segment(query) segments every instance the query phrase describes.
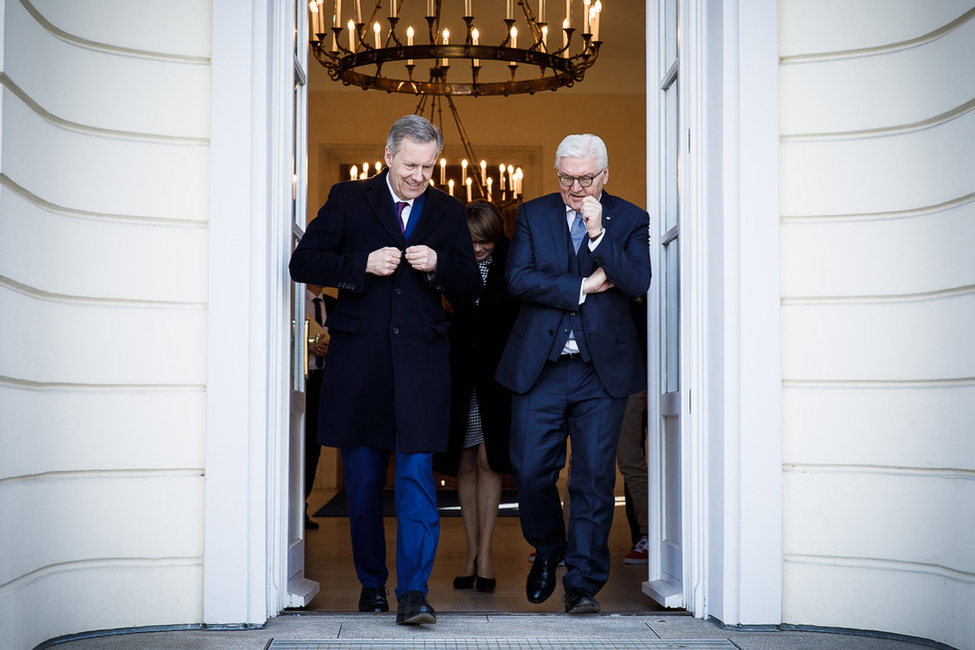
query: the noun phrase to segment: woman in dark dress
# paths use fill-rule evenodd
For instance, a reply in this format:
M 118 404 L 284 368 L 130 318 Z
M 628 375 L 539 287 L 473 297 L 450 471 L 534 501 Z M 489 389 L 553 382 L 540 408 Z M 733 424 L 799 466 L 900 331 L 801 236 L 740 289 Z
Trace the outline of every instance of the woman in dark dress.
M 476 588 L 480 591 L 493 591 L 496 583 L 492 561 L 492 539 L 498 513 L 503 473 L 511 473 L 509 453 L 510 392 L 494 381 L 494 374 L 520 306 L 507 292 L 504 275 L 509 242 L 505 236 L 502 218 L 494 204 L 476 200 L 468 206 L 467 215 L 475 254 L 484 284 L 483 294 L 474 306 L 454 311 L 450 330 L 451 408 L 450 438 L 447 453 L 436 455 L 434 463 L 436 472 L 457 477 L 457 488 L 467 543 L 467 560 L 453 583 L 456 589 Z

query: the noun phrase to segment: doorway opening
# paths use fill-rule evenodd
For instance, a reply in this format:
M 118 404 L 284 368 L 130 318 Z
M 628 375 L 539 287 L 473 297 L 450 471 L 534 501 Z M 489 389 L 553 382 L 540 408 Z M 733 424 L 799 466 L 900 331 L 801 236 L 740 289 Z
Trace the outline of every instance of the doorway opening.
M 613 56 L 603 55 L 584 82 L 559 92 L 520 96 L 463 98 L 457 102 L 463 105 L 464 122 L 473 141 L 536 161 L 533 172 L 526 174 L 525 194 L 528 199 L 559 190 L 553 169 L 555 147 L 566 134 L 592 131 L 606 140 L 613 172 L 606 190 L 644 207 L 647 195 L 646 68 L 645 6 L 641 0 L 629 0 L 616 11 L 604 13 L 602 28 L 605 42 L 613 42 Z M 342 163 L 381 160 L 387 130 L 395 119 L 415 111 L 416 97 L 347 88 L 328 79 L 324 69 L 310 62 L 307 72 L 307 219 L 314 217 L 334 183 L 347 179 Z M 441 536 L 430 585 L 430 602 L 439 611 L 562 612 L 563 606 L 558 594 L 542 605 L 532 605 L 525 597 L 525 580 L 530 567 L 528 557 L 532 550 L 522 536 L 518 517 L 499 517 L 494 536 L 494 565 L 498 589 L 492 594 L 453 589 L 452 582 L 464 563 L 467 548 L 460 516 L 441 518 Z M 355 611 L 360 588 L 354 572 L 348 521 L 346 517 L 312 517 L 320 528 L 305 531 L 304 576 L 320 585 L 320 591 L 305 609 L 320 611 Z M 622 476 L 617 476 L 617 506 L 610 541 L 613 564 L 609 582 L 598 595 L 604 611 L 630 613 L 663 609 L 644 593 L 648 565 L 624 565 L 622 559 L 634 546 L 625 514 Z M 332 498 L 342 486 L 340 460 L 336 449 L 323 448 L 314 490 L 308 501 L 308 514 L 313 514 Z M 385 519 L 391 590 L 395 585 L 395 517 Z M 451 133 L 445 133 L 445 152 L 458 160 L 463 156 Z M 579 115 L 594 116 L 580 121 Z

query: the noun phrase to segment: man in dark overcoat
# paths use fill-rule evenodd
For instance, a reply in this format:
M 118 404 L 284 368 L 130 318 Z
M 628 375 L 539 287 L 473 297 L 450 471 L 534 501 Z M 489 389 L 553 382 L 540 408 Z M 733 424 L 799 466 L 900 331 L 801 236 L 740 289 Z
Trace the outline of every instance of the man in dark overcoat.
M 453 304 L 472 304 L 482 290 L 463 204 L 429 185 L 443 143 L 439 129 L 420 116 L 410 114 L 393 123 L 385 148 L 386 170 L 370 179 L 337 183 L 296 248 L 289 265 L 294 281 L 338 287 L 337 307 L 325 320 L 331 336 L 328 361 L 323 371 L 318 438 L 323 445 L 341 448 L 349 506 L 354 563 L 361 586 L 359 611 L 388 611 L 386 555 L 382 497 L 390 454 L 395 453 L 395 495 L 397 518 L 397 623 L 435 623 L 435 613 L 425 597 L 439 537 L 439 523 L 431 456 L 447 448 L 450 390 L 448 320 L 442 306 L 442 295 Z
M 495 376 L 499 382 L 512 390 L 511 461 L 519 496 L 519 514 L 525 539 L 537 550 L 526 584 L 527 598 L 538 604 L 554 593 L 557 566 L 564 557 L 566 571 L 563 577 L 565 610 L 572 614 L 594 613 L 601 609 L 594 596 L 608 579 L 610 564 L 608 541 L 615 503 L 616 451 L 627 397 L 646 388 L 646 373 L 638 342 L 641 334 L 633 322 L 630 299 L 645 295 L 650 285 L 649 220 L 646 210 L 602 190 L 609 177 L 607 148 L 600 138 L 591 134 L 568 135 L 556 150 L 556 169 L 561 191 L 524 203 L 519 209 L 507 265 L 508 292 L 523 303 Z M 571 439 L 570 516 L 566 532 L 556 481 L 566 462 L 567 438 Z

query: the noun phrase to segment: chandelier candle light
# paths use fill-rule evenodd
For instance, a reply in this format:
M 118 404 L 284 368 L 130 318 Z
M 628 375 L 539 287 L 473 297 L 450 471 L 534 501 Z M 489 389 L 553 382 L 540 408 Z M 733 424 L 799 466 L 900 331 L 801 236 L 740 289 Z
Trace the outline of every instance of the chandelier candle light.
M 373 0 L 371 16 L 362 14 L 362 0 L 310 0 L 311 50 L 333 80 L 364 88 L 419 95 L 506 95 L 551 90 L 570 86 L 582 81 L 586 72 L 596 61 L 601 44 L 600 29 L 601 0 L 566 0 L 564 16 L 556 16 L 562 32 L 562 48 L 549 49 L 548 28 L 546 0 L 505 0 L 505 15 L 478 21 L 474 14 L 474 0 L 463 0 L 463 16 L 446 15 L 444 7 L 460 10 L 460 1 L 426 0 L 425 15 L 410 12 L 423 12 L 423 0 Z M 426 21 L 427 42 L 416 44 L 415 39 L 423 30 L 411 26 L 398 33 L 399 22 L 405 20 Z M 582 12 L 582 33 L 576 39 L 573 26 L 573 9 Z M 429 64 L 429 75 L 424 78 L 413 75 L 418 61 Z M 342 25 L 343 4 L 350 4 L 354 18 Z M 483 64 L 497 62 L 502 66 L 489 68 Z M 484 44 L 494 37 L 497 44 Z M 520 72 L 519 66 L 526 68 L 528 73 Z M 347 40 L 341 37 L 347 29 Z

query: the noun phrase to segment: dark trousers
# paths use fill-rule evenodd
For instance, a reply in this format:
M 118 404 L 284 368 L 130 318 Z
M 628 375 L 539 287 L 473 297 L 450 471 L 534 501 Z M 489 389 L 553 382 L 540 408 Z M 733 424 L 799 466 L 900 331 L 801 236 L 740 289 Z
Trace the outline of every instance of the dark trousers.
M 595 595 L 609 578 L 610 560 L 608 541 L 615 505 L 616 455 L 620 429 L 627 398 L 614 398 L 605 391 L 593 365 L 578 358 L 547 362 L 535 386 L 525 394 L 512 396 L 511 456 L 515 479 L 519 490 L 519 513 L 524 537 L 534 547 L 540 558 L 549 559 L 563 554 L 567 570 L 563 578 L 564 588 L 581 587 Z M 566 465 L 566 440 L 571 438 L 572 464 L 569 492 L 571 502 L 568 535 L 565 530 L 560 499 L 556 484 L 560 471 Z
M 305 499 L 307 500 L 312 491 L 322 446 L 317 442 L 317 433 L 319 414 L 319 407 L 322 383 L 322 370 L 312 370 L 306 380 L 305 399 L 305 461 L 304 465 L 305 471 Z
M 432 453 L 396 453 L 395 495 L 397 524 L 396 546 L 397 586 L 395 592 L 398 598 L 408 591 L 428 592 L 428 581 L 438 546 L 440 525 L 432 466 Z M 366 446 L 341 449 L 348 500 L 354 565 L 360 582 L 365 587 L 385 586 L 388 575 L 386 564 L 386 542 L 383 515 L 383 497 L 390 452 Z

